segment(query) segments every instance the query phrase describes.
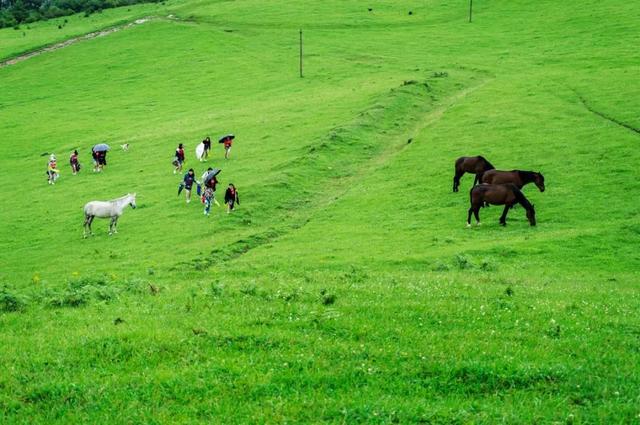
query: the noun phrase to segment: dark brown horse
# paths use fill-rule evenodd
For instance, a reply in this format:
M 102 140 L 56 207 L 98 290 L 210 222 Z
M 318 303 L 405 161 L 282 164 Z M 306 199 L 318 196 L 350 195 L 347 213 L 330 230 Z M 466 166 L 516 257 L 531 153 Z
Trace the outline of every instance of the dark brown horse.
M 481 182 L 489 184 L 502 184 L 511 183 L 515 185 L 520 189 L 525 185 L 533 182 L 538 188 L 543 193 L 545 190 L 544 176 L 538 172 L 517 170 L 507 171 L 501 171 L 493 169 L 488 171 L 483 174 Z
M 506 225 L 506 217 L 509 210 L 517 203 L 521 204 L 525 208 L 527 218 L 532 226 L 536 226 L 535 212 L 534 205 L 531 204 L 517 186 L 513 184 L 502 184 L 497 185 L 483 184 L 472 187 L 470 193 L 470 198 L 471 206 L 468 211 L 467 227 L 471 226 L 471 217 L 473 213 L 479 226 L 480 224 L 479 211 L 485 204 L 500 205 L 505 205 L 504 210 L 500 218 L 500 225 Z
M 494 169 L 495 167 L 487 160 L 481 156 L 476 156 L 472 157 L 461 157 L 456 160 L 455 165 L 455 174 L 453 180 L 453 192 L 458 192 L 458 188 L 460 183 L 460 178 L 466 173 L 470 173 L 475 174 L 474 185 L 481 182 L 482 176 L 485 171 Z

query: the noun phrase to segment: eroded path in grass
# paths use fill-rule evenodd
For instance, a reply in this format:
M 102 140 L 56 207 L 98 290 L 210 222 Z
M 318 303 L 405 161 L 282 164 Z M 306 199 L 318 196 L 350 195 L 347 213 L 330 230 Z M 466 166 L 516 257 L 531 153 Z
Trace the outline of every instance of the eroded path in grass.
M 109 35 L 122 30 L 130 28 L 134 26 L 143 24 L 154 18 L 152 17 L 144 17 L 125 24 L 91 32 L 80 36 L 70 38 L 64 41 L 52 44 L 20 55 L 6 60 L 0 61 L 0 68 L 12 65 L 43 54 L 64 48 L 79 42 Z
M 378 170 L 413 143 L 429 143 L 423 139 L 415 139 L 416 135 L 441 118 L 449 108 L 487 83 L 491 77 L 485 73 L 456 70 L 451 78 L 455 83 L 449 84 L 449 73 L 435 73 L 425 81 L 405 81 L 401 87 L 392 90 L 391 98 L 396 97 L 382 109 L 377 104 L 359 114 L 357 124 L 349 124 L 333 129 L 325 139 L 305 148 L 308 152 L 292 162 L 290 171 L 284 173 L 295 180 L 296 175 L 305 175 L 307 168 L 325 169 L 329 174 L 338 173 L 324 178 L 321 184 L 322 189 L 312 195 L 300 209 L 293 201 L 289 206 L 292 212 L 283 218 L 280 223 L 220 248 L 216 248 L 208 256 L 195 259 L 190 263 L 198 270 L 203 270 L 216 264 L 234 259 L 258 247 L 271 243 L 284 236 L 303 227 L 313 219 L 314 214 L 327 209 L 344 197 L 353 186 Z M 344 152 L 337 152 L 341 145 L 357 145 Z M 307 181 L 301 183 L 308 187 L 314 184 Z

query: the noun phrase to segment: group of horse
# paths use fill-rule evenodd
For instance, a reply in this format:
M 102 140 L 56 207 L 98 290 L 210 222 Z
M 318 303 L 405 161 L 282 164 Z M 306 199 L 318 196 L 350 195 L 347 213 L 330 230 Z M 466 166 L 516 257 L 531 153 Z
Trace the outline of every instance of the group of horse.
M 521 190 L 527 183 L 534 183 L 541 192 L 545 191 L 544 176 L 539 172 L 517 170 L 505 171 L 496 170 L 494 166 L 482 156 L 460 157 L 455 161 L 455 172 L 453 180 L 453 192 L 458 192 L 461 177 L 466 173 L 475 174 L 474 185 L 470 191 L 470 207 L 468 211 L 467 226 L 471 227 L 471 218 L 473 213 L 478 225 L 480 225 L 479 209 L 491 205 L 504 205 L 504 209 L 499 221 L 502 226 L 506 225 L 507 212 L 516 204 L 522 205 L 526 212 L 526 216 L 531 226 L 536 226 L 535 208 L 524 195 Z
M 472 213 L 475 217 L 478 225 L 480 226 L 479 209 L 489 205 L 504 205 L 504 209 L 500 219 L 500 225 L 506 225 L 507 212 L 517 203 L 523 206 L 526 211 L 526 216 L 531 226 L 536 226 L 535 210 L 534 205 L 530 203 L 521 190 L 527 183 L 534 183 L 541 192 L 545 191 L 544 176 L 538 172 L 517 170 L 507 171 L 499 171 L 487 160 L 483 156 L 461 157 L 455 161 L 455 174 L 453 180 L 453 191 L 458 192 L 461 177 L 466 173 L 475 174 L 474 185 L 470 192 L 470 201 L 471 205 L 468 211 L 467 226 L 471 226 Z M 93 201 L 86 204 L 84 208 L 85 219 L 84 224 L 84 237 L 91 234 L 91 225 L 95 217 L 110 218 L 109 234 L 117 233 L 117 222 L 126 206 L 136 207 L 136 193 L 127 195 L 112 201 Z

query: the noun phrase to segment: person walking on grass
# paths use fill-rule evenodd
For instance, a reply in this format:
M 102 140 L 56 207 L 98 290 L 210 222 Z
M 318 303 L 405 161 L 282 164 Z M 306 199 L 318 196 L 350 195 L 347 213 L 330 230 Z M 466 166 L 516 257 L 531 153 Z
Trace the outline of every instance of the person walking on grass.
M 234 208 L 236 204 L 240 205 L 238 192 L 234 185 L 235 184 L 230 183 L 227 189 L 226 189 L 224 201 L 227 206 L 227 214 L 229 214 Z
M 229 159 L 231 147 L 233 142 L 233 139 L 236 137 L 232 134 L 228 134 L 224 136 L 223 136 L 219 139 L 219 143 L 221 143 L 224 145 L 225 153 L 225 159 Z
M 224 142 L 225 155 L 225 159 L 229 159 L 231 149 L 233 140 L 232 138 L 226 138 Z
M 72 174 L 75 175 L 80 171 L 80 165 L 78 157 L 79 155 L 77 150 L 74 150 L 70 156 L 69 160 L 72 171 Z
M 215 190 L 210 187 L 206 186 L 203 192 L 202 198 L 205 206 L 204 211 L 204 215 L 209 216 L 210 212 L 211 205 L 214 204 L 217 206 L 221 206 L 215 198 Z
M 203 184 L 204 186 L 206 178 L 209 174 L 209 173 L 213 171 L 213 169 L 212 167 L 208 167 L 207 169 L 202 175 L 200 180 Z
M 59 176 L 59 171 L 57 168 L 57 160 L 55 154 L 51 154 L 47 165 L 47 170 L 48 184 L 53 185 L 57 180 Z
M 209 151 L 211 150 L 211 140 L 209 136 L 207 136 L 202 142 L 204 146 L 204 151 L 203 156 L 200 160 L 204 159 L 204 160 L 208 159 L 209 155 Z
M 191 193 L 194 182 L 198 188 L 199 193 L 200 185 L 196 179 L 195 172 L 191 167 L 184 176 L 182 181 L 179 187 L 178 196 L 184 188 L 186 192 L 186 203 L 190 203 L 191 197 Z
M 207 171 L 203 174 L 202 181 L 204 188 L 202 199 L 203 203 L 205 204 L 204 215 L 209 216 L 211 204 L 213 203 L 220 207 L 220 205 L 215 198 L 215 193 L 218 182 L 216 177 L 220 170 L 209 167 Z
M 94 172 L 101 172 L 107 164 L 106 160 L 106 156 L 107 152 L 105 151 L 92 151 L 92 155 L 94 159 Z
M 93 149 L 91 153 L 92 155 L 93 163 L 94 167 L 93 168 L 93 172 L 99 172 L 100 170 L 99 162 L 98 157 L 98 152 L 97 152 L 94 150 Z
M 174 175 L 175 174 L 179 172 L 182 172 L 182 167 L 185 160 L 185 155 L 184 148 L 182 143 L 179 143 L 179 144 L 175 152 L 175 157 L 173 163 L 175 167 L 174 171 Z

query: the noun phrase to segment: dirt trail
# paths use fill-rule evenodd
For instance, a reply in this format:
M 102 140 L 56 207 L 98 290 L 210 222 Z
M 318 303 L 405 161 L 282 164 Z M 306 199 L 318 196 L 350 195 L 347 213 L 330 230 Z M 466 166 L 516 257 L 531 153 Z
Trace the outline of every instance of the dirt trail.
M 617 125 L 635 133 L 640 135 L 640 129 L 619 120 L 603 112 L 597 110 L 593 108 L 585 98 L 578 92 L 574 89 L 571 90 L 576 94 L 583 105 L 587 110 L 596 115 Z
M 395 136 L 396 143 L 390 143 L 387 148 L 379 154 L 365 162 L 351 175 L 340 179 L 340 184 L 335 186 L 342 188 L 330 196 L 324 196 L 313 199 L 305 209 L 286 222 L 282 224 L 248 236 L 221 248 L 214 249 L 209 256 L 188 262 L 182 262 L 173 267 L 175 271 L 184 266 L 191 266 L 198 270 L 204 270 L 216 264 L 222 263 L 236 259 L 252 250 L 273 242 L 303 227 L 311 221 L 316 211 L 326 209 L 341 200 L 357 182 L 361 181 L 367 176 L 387 163 L 409 146 L 406 136 L 416 137 L 426 128 L 441 119 L 448 109 L 492 80 L 487 76 L 474 85 L 457 92 L 441 100 L 435 108 L 416 118 L 416 123 L 406 129 L 402 136 Z
M 17 63 L 42 54 L 48 52 L 54 51 L 63 48 L 81 41 L 91 39 L 108 35 L 121 30 L 129 28 L 133 26 L 142 24 L 149 21 L 152 17 L 144 17 L 129 23 L 89 33 L 68 39 L 64 41 L 46 46 L 20 55 L 6 60 L 0 61 L 0 68 L 16 64 Z

